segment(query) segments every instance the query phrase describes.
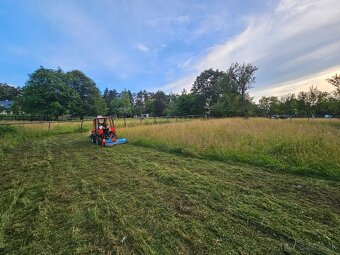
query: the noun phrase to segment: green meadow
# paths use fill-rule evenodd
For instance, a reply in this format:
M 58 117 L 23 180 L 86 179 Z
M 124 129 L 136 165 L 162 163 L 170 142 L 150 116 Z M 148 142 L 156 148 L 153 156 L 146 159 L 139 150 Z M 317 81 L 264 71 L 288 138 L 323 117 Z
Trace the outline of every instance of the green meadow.
M 223 119 L 173 121 L 143 122 L 128 120 L 126 127 L 121 121 L 117 121 L 118 135 L 128 139 L 128 144 L 107 148 L 90 144 L 89 133 L 91 122 L 85 122 L 82 132 L 78 123 L 52 123 L 50 130 L 46 124 L 0 126 L 0 254 L 336 254 L 340 252 L 340 120 L 272 120 L 256 118 L 247 120 L 235 118 Z

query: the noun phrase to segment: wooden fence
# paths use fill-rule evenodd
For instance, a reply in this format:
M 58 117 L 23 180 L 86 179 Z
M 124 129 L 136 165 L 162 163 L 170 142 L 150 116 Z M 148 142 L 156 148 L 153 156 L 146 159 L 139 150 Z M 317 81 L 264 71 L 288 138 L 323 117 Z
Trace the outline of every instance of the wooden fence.
M 130 127 L 144 125 L 162 124 L 164 123 L 177 122 L 189 120 L 194 119 L 208 119 L 209 117 L 202 115 L 189 115 L 185 116 L 172 116 L 150 117 L 120 118 L 114 118 L 115 126 L 119 128 L 120 127 Z M 16 118 L 10 118 L 5 120 L 3 118 L 0 122 L 0 126 L 14 126 L 35 125 L 40 124 L 45 126 L 50 130 L 55 126 L 59 125 L 62 123 L 79 123 L 79 127 L 81 131 L 84 129 L 84 123 L 92 122 L 92 118 L 88 118 L 81 120 L 77 119 L 61 120 L 56 121 L 54 120 L 42 121 L 38 118 L 36 121 L 35 118 L 31 118 L 24 120 Z

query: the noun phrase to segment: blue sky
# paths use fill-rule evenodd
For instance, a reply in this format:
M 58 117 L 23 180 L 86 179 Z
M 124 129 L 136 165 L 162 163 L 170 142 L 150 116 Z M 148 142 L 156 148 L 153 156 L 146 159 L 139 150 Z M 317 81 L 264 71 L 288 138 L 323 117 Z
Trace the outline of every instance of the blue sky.
M 23 86 L 30 74 L 40 66 L 68 71 L 78 69 L 93 79 L 102 91 L 107 87 L 111 89 L 138 91 L 142 89 L 153 91 L 161 89 L 167 92 L 179 92 L 184 88 L 189 90 L 196 76 L 206 68 L 218 68 L 224 70 L 233 62 L 250 62 L 259 67 L 255 88 L 249 93 L 257 98 L 261 95 L 274 94 L 278 95 L 305 89 L 313 84 L 324 90 L 331 89 L 324 81 L 326 77 L 340 71 L 340 0 L 302 0 L 216 1 L 182 1 L 178 0 L 160 1 L 151 1 L 134 0 L 127 1 L 99 0 L 56 0 L 0 0 L 0 82 Z

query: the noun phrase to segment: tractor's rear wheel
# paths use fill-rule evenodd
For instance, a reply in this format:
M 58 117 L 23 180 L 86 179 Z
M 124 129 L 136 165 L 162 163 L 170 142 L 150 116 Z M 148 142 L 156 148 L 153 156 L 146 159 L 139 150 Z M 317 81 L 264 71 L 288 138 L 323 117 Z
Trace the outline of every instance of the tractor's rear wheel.
M 93 135 L 91 135 L 91 140 L 93 144 L 96 144 L 96 137 Z

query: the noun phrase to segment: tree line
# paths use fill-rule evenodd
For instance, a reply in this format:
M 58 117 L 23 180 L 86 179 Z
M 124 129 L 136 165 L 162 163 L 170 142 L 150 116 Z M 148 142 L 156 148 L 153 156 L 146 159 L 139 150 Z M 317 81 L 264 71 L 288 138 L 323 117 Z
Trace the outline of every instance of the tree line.
M 323 116 L 327 115 L 335 117 L 336 116 L 340 116 L 340 93 L 336 91 L 332 93 L 320 91 L 315 86 L 311 86 L 307 92 L 300 92 L 297 94 L 288 94 L 283 96 L 279 98 L 274 96 L 263 97 L 259 100 L 258 109 L 260 110 L 260 114 L 266 116 L 279 116 L 308 117 Z
M 320 91 L 315 87 L 311 86 L 309 91 L 296 94 L 288 94 L 281 97 L 270 96 L 261 98 L 256 104 L 249 95 L 249 91 L 253 86 L 256 80 L 255 74 L 258 68 L 251 64 L 232 63 L 226 71 L 209 69 L 204 71 L 197 77 L 192 86 L 190 93 L 184 90 L 179 94 L 167 94 L 162 91 L 150 92 L 143 90 L 136 93 L 126 89 L 120 92 L 114 89 L 106 88 L 102 95 L 94 81 L 79 70 L 64 73 L 60 68 L 56 70 L 41 67 L 31 74 L 24 87 L 20 88 L 15 88 L 5 84 L 0 84 L 0 100 L 14 100 L 14 104 L 11 110 L 14 113 L 22 113 L 46 116 L 54 116 L 57 120 L 59 116 L 67 114 L 76 117 L 103 115 L 114 115 L 120 117 L 131 117 L 146 114 L 153 116 L 166 116 L 207 115 L 216 117 L 247 116 L 271 116 L 276 115 L 305 117 L 303 116 L 327 115 L 340 116 L 340 78 L 337 74 L 328 80 L 336 89 L 332 93 Z

